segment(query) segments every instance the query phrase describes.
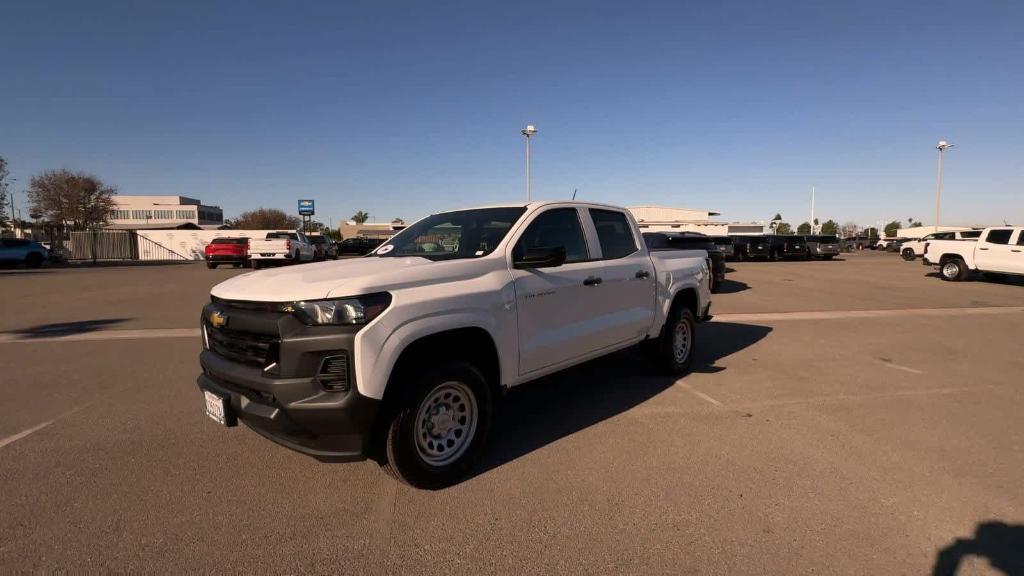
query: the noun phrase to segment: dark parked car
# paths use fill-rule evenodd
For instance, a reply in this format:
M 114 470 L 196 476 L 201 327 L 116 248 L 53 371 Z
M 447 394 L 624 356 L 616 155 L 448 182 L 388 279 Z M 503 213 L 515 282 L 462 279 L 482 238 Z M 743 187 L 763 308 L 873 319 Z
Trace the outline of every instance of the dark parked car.
M 808 257 L 818 257 L 830 260 L 840 254 L 840 247 L 838 237 L 829 235 L 813 235 L 809 236 L 804 236 Z
M 384 242 L 387 238 L 374 238 L 357 237 L 343 239 L 338 246 L 338 252 L 339 256 L 354 255 L 363 256 L 374 250 Z
M 42 244 L 30 239 L 4 238 L 0 238 L 0 262 L 12 264 L 24 264 L 26 268 L 39 268 L 48 258 L 49 252 Z
M 770 260 L 776 260 L 790 258 L 808 259 L 808 256 L 805 242 L 803 236 L 779 235 L 774 235 L 770 237 L 771 239 L 771 247 Z
M 710 287 L 711 292 L 717 292 L 721 283 L 724 279 L 726 271 L 725 258 L 718 246 L 706 235 L 694 232 L 645 232 L 643 237 L 648 250 L 702 250 L 708 253 L 709 268 L 712 272 L 712 279 Z
M 734 256 L 738 261 L 768 259 L 770 255 L 770 240 L 768 236 L 759 235 L 757 236 L 733 236 L 734 244 Z
M 733 238 L 729 236 L 710 236 L 711 241 L 715 244 L 722 253 L 726 261 L 736 260 L 735 249 L 735 242 Z
M 309 241 L 313 245 L 315 252 L 314 260 L 336 259 L 338 255 L 338 250 L 337 245 L 331 238 L 321 235 L 308 236 Z

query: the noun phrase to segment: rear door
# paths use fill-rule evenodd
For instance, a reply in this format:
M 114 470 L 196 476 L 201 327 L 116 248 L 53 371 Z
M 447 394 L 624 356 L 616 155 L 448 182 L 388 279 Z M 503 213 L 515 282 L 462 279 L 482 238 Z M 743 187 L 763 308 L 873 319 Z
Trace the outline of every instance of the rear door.
M 551 207 L 534 216 L 513 244 L 510 254 L 510 268 L 517 252 L 532 248 L 565 246 L 567 255 L 566 263 L 557 267 L 530 269 L 512 269 L 517 305 L 517 325 L 520 351 L 519 372 L 523 375 L 570 361 L 600 348 L 603 342 L 601 335 L 602 318 L 598 312 L 600 305 L 600 282 L 603 266 L 601 261 L 592 259 L 578 207 Z
M 645 250 L 641 249 L 643 240 L 636 235 L 635 226 L 624 212 L 612 209 L 588 208 L 587 212 L 593 235 L 596 239 L 603 267 L 598 306 L 604 328 L 601 333 L 603 346 L 614 346 L 643 338 L 649 330 L 654 318 L 655 286 L 656 278 L 652 261 Z
M 1012 228 L 995 228 L 989 230 L 978 242 L 975 252 L 975 266 L 981 271 L 1008 272 L 1013 272 L 1016 253 L 1011 252 L 1015 247 L 1010 244 L 1015 232 Z

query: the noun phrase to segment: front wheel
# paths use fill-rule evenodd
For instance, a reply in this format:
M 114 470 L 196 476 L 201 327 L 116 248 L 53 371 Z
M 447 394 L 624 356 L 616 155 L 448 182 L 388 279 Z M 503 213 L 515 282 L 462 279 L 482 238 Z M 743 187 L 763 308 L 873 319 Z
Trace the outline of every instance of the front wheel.
M 680 376 L 688 372 L 693 362 L 695 349 L 696 323 L 693 313 L 689 309 L 682 306 L 676 306 L 670 313 L 659 339 L 656 351 L 657 361 L 661 368 L 670 375 Z
M 940 267 L 941 276 L 944 280 L 951 281 L 959 281 L 964 279 L 967 274 L 967 269 L 963 260 L 958 258 L 953 258 L 942 263 Z
M 32 252 L 27 255 L 25 260 L 25 264 L 26 268 L 35 269 L 40 268 L 42 264 L 44 259 L 42 255 L 37 252 Z
M 482 374 L 471 364 L 459 361 L 443 362 L 435 369 L 427 371 L 415 381 L 387 428 L 385 442 L 388 472 L 404 483 L 420 488 L 435 489 L 452 485 L 466 476 L 481 456 L 492 419 L 494 399 L 491 390 Z
M 901 254 L 902 258 L 906 261 L 912 261 L 916 258 L 913 250 L 909 248 L 902 250 Z

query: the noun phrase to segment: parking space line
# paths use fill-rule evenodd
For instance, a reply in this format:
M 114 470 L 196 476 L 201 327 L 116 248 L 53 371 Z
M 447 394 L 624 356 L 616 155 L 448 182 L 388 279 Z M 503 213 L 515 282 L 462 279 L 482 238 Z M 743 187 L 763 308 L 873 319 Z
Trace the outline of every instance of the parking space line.
M 7 333 L 0 334 L 0 344 L 17 343 L 62 342 L 85 341 L 98 341 L 163 338 L 199 338 L 201 334 L 199 328 L 176 328 L 172 329 L 148 329 L 126 330 L 104 330 L 75 334 L 36 337 L 29 334 Z
M 715 314 L 712 321 L 723 322 L 746 322 L 769 321 L 855 319 L 876 318 L 911 317 L 930 317 L 956 315 L 1001 315 L 1017 313 L 1024 313 L 1024 307 L 971 307 L 949 308 L 894 309 L 872 310 L 822 311 L 790 312 Z
M 880 358 L 879 361 L 885 366 L 890 368 L 907 372 L 915 374 L 923 374 L 924 372 L 920 370 L 913 368 L 893 363 L 890 359 L 886 358 Z
M 52 424 L 56 420 L 49 420 L 51 421 L 44 422 L 33 427 L 15 434 L 2 439 L 0 439 L 0 448 L 17 441 Z
M 698 391 L 687 383 L 679 379 L 675 384 L 701 399 L 717 407 L 724 407 L 723 403 L 702 392 Z

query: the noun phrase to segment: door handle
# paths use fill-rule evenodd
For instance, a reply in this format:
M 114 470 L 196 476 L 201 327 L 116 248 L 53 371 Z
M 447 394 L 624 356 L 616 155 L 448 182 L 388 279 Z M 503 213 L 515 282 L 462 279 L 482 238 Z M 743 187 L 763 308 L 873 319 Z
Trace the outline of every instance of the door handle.
M 602 283 L 602 278 L 592 276 L 584 279 L 583 284 L 585 286 L 594 286 L 598 285 Z
M 635 278 L 640 279 L 646 279 L 650 277 L 650 272 L 646 270 L 640 270 L 635 273 Z
M 977 248 L 980 250 L 985 251 L 989 250 L 988 248 L 982 247 Z

